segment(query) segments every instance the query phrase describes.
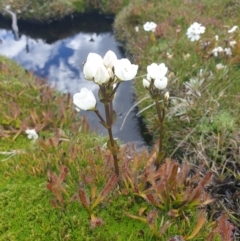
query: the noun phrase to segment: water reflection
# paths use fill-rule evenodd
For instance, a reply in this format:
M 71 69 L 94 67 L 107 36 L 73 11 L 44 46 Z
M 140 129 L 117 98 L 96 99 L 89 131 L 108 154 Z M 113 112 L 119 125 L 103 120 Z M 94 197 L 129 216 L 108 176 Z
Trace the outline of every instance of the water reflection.
M 82 72 L 82 64 L 86 59 L 89 52 L 95 52 L 102 56 L 109 50 L 113 50 L 120 59 L 123 56 L 118 46 L 110 29 L 106 28 L 106 23 L 104 22 L 105 26 L 100 34 L 99 20 L 96 24 L 97 30 L 92 29 L 93 25 L 88 30 L 84 28 L 87 26 L 86 21 L 76 22 L 71 20 L 66 31 L 71 33 L 67 36 L 60 31 L 59 28 L 64 32 L 65 21 L 60 27 L 53 22 L 53 27 L 47 25 L 46 29 L 54 29 L 54 35 L 51 31 L 50 39 L 44 33 L 45 38 L 38 35 L 42 30 L 38 32 L 38 29 L 35 25 L 35 32 L 31 27 L 28 35 L 26 27 L 22 27 L 22 33 L 24 32 L 16 42 L 14 36 L 10 29 L 0 28 L 0 38 L 2 42 L 0 45 L 0 54 L 1 54 L 13 59 L 29 71 L 33 71 L 36 75 L 48 78 L 50 84 L 56 86 L 58 90 L 73 94 L 79 91 L 82 87 L 86 87 L 92 90 L 97 97 L 98 86 L 91 82 L 84 79 Z M 125 83 L 121 84 L 114 102 L 114 107 L 118 115 L 117 121 L 113 129 L 114 136 L 119 138 L 125 142 L 134 142 L 139 146 L 143 146 L 145 142 L 140 132 L 139 121 L 135 116 L 135 111 L 129 115 L 125 124 L 122 130 L 120 129 L 123 119 L 128 111 L 134 103 L 131 81 Z M 80 112 L 87 115 L 92 127 L 95 128 L 97 127 L 100 133 L 106 134 L 105 130 L 99 123 L 97 118 L 94 113 L 88 112 Z M 103 111 L 101 104 L 97 104 L 101 112 Z M 19 28 L 21 33 L 21 23 L 19 23 Z M 62 34 L 59 36 L 55 35 L 58 32 Z M 104 21 L 111 21 L 105 19 Z M 77 25 L 80 24 L 81 28 Z M 108 28 L 110 25 L 108 22 Z

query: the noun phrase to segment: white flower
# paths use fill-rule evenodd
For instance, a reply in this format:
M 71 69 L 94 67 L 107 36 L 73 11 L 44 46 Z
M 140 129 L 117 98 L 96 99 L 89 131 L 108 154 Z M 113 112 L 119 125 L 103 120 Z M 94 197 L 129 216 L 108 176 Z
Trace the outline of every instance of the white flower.
M 168 69 L 165 65 L 164 63 L 159 64 L 159 65 L 155 63 L 150 64 L 152 65 L 147 66 L 147 79 L 150 80 L 154 80 L 154 86 L 158 89 L 160 90 L 166 88 L 168 81 L 167 77 L 165 77 L 166 73 L 167 73 Z M 145 80 L 143 84 L 144 85 L 145 83 L 145 85 L 147 84 Z
M 166 88 L 168 83 L 168 79 L 164 76 L 163 77 L 157 78 L 154 80 L 154 85 L 157 89 L 162 90 L 160 89 L 164 89 Z
M 215 40 L 218 41 L 219 40 L 219 36 L 217 35 L 215 35 Z
M 200 34 L 203 34 L 204 33 L 206 28 L 200 24 L 196 22 L 195 22 L 187 29 L 187 33 L 186 34 L 188 37 L 192 42 L 195 41 L 199 40 L 200 38 Z
M 84 77 L 88 80 L 93 80 L 96 84 L 101 85 L 107 83 L 112 76 L 111 71 L 112 68 L 117 59 L 117 57 L 113 51 L 108 51 L 103 58 L 99 55 L 95 53 L 89 53 L 86 63 L 84 64 L 83 71 Z
M 227 56 L 231 56 L 232 54 L 231 48 L 224 48 L 224 51 Z
M 96 106 L 96 100 L 92 92 L 93 91 L 91 91 L 84 87 L 84 88 L 81 89 L 80 93 L 77 93 L 73 95 L 73 102 L 75 106 L 79 109 L 86 110 L 94 110 Z
M 236 26 L 233 26 L 229 31 L 228 29 L 228 33 L 232 33 L 236 31 L 238 27 L 239 26 L 234 25 Z
M 218 70 L 226 68 L 225 67 L 222 63 L 218 63 L 216 66 L 217 71 Z
M 10 10 L 11 9 L 11 5 L 6 5 L 5 9 Z
M 223 48 L 219 46 L 217 47 L 212 50 L 212 53 L 216 58 L 220 52 L 223 52 Z
M 234 40 L 230 41 L 229 42 L 230 47 L 232 47 L 233 48 L 237 42 Z
M 143 84 L 144 88 L 149 88 L 150 86 L 150 81 L 146 79 L 143 79 Z
M 114 72 L 116 76 L 119 80 L 124 81 L 131 80 L 136 76 L 138 68 L 138 65 L 131 64 L 131 63 L 128 59 L 124 58 L 123 59 L 117 60 L 114 65 Z
M 154 32 L 156 30 L 157 24 L 153 22 L 147 22 L 143 25 L 143 29 L 146 31 L 150 31 Z
M 28 139 L 33 139 L 34 141 L 38 139 L 38 135 L 36 131 L 34 130 L 36 129 L 28 129 L 28 127 L 25 131 L 25 132 L 28 136 L 27 135 Z
M 168 68 L 164 65 L 166 64 L 162 63 L 158 65 L 155 63 L 150 64 L 152 65 L 147 66 L 148 78 L 154 79 L 164 77 L 166 74 L 168 70 Z

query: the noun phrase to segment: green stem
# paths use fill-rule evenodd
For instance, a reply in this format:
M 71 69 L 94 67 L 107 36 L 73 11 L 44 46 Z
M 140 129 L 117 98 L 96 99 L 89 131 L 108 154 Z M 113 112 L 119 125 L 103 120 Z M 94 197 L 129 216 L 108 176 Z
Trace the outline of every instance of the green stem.
M 116 92 L 120 84 L 120 82 L 117 82 L 116 86 L 109 97 L 111 99 L 112 99 Z
M 105 121 L 98 110 L 93 111 L 96 113 L 98 117 L 101 121 L 101 122 L 105 123 Z
M 111 113 L 113 112 L 109 112 L 112 110 L 112 101 L 110 101 L 110 103 L 104 105 L 105 107 L 106 120 L 108 127 L 109 125 L 108 132 L 109 138 L 111 146 L 111 151 L 113 156 L 114 162 L 115 171 L 116 175 L 119 175 L 119 171 L 118 160 L 116 152 L 115 142 L 113 137 L 112 130 L 112 118 Z
M 161 161 L 162 150 L 163 148 L 162 149 L 163 137 L 163 122 L 165 115 L 165 108 L 160 109 L 160 105 L 158 101 L 155 101 L 159 123 L 159 145 L 157 159 L 156 164 L 157 170 L 159 166 Z

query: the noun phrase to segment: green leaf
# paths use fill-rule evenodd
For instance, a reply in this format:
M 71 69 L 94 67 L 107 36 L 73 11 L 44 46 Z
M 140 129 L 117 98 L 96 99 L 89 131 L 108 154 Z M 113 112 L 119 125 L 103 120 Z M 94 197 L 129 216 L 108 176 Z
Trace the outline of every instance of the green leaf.
M 100 100 L 104 98 L 104 96 L 101 90 L 102 89 L 99 89 L 98 94 L 98 96 Z
M 113 110 L 112 115 L 112 125 L 116 122 L 117 116 L 116 112 L 117 111 Z

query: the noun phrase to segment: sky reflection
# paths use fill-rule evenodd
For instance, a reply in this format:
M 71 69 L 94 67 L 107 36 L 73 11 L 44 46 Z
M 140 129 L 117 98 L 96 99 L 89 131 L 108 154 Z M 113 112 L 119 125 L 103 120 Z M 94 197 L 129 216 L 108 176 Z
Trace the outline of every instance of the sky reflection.
M 50 43 L 40 38 L 34 39 L 24 34 L 21 35 L 18 41 L 14 41 L 14 36 L 11 30 L 0 29 L 0 39 L 2 40 L 0 46 L 0 54 L 15 60 L 18 63 L 26 69 L 33 72 L 37 75 L 48 79 L 48 82 L 59 90 L 65 93 L 69 93 L 73 94 L 80 91 L 81 87 L 86 87 L 92 90 L 97 97 L 98 86 L 92 82 L 84 79 L 82 72 L 82 64 L 86 59 L 89 52 L 94 52 L 99 54 L 102 56 L 109 50 L 114 51 L 119 59 L 123 57 L 111 32 L 105 32 L 101 34 L 91 33 L 76 33 L 69 37 Z M 134 112 L 130 114 L 122 131 L 120 129 L 123 119 L 128 111 L 134 103 L 131 80 L 128 82 L 121 84 L 114 102 L 114 107 L 118 115 L 117 121 L 113 129 L 114 135 L 125 142 L 135 142 L 139 146 L 145 144 L 141 135 L 138 121 Z M 81 111 L 82 114 L 87 114 L 89 120 L 93 128 L 98 128 L 100 133 L 107 134 L 104 128 L 99 124 L 98 119 L 94 113 Z M 102 113 L 103 109 L 100 103 L 98 107 Z

